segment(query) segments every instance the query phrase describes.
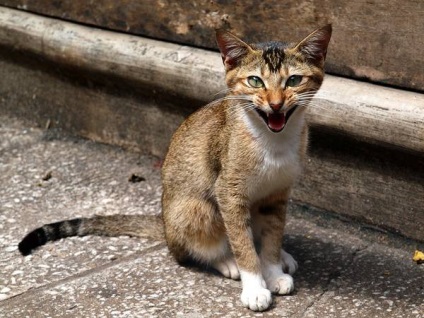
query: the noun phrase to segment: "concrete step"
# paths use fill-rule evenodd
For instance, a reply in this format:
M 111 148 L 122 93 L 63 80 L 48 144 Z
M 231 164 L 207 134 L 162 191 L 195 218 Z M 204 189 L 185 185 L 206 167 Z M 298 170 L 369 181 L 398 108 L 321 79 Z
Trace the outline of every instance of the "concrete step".
M 292 203 L 290 207 L 285 242 L 286 249 L 299 261 L 299 269 L 294 276 L 296 288 L 292 295 L 274 298 L 274 306 L 266 313 L 254 313 L 242 307 L 239 300 L 240 282 L 226 279 L 211 271 L 181 267 L 172 259 L 164 243 L 127 237 L 111 238 L 89 236 L 70 238 L 45 245 L 30 256 L 22 257 L 17 250 L 17 244 L 28 231 L 43 224 L 77 216 L 87 217 L 97 214 L 107 215 L 116 213 L 152 215 L 160 213 L 160 183 L 158 158 L 124 151 L 118 148 L 63 134 L 54 129 L 46 131 L 32 127 L 12 117 L 0 116 L 0 234 L 0 317 L 255 317 L 397 317 L 421 317 L 424 310 L 424 267 L 413 262 L 412 256 L 416 248 L 424 248 L 422 244 L 385 233 L 364 228 L 354 222 L 343 222 L 329 215 Z M 133 173 L 146 179 L 138 183 L 128 182 Z
M 202 105 L 214 99 L 214 95 L 224 89 L 222 61 L 218 53 L 74 24 L 10 9 L 0 8 L 0 65 L 4 75 L 0 78 L 1 112 L 31 119 L 43 126 L 59 127 L 93 140 L 119 145 L 163 157 L 173 132 L 187 115 Z M 308 119 L 312 128 L 310 154 L 305 166 L 305 173 L 293 193 L 293 198 L 298 201 L 416 239 L 424 240 L 424 121 L 424 95 L 331 76 L 327 76 L 317 99 L 308 110 Z

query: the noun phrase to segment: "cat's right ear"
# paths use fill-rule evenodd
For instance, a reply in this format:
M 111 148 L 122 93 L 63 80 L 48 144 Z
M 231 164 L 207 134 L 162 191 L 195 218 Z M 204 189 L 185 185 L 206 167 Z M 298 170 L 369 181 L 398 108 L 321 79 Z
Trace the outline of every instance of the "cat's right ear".
M 222 56 L 223 62 L 227 71 L 237 66 L 242 58 L 248 54 L 248 52 L 252 50 L 250 46 L 237 37 L 231 33 L 227 31 L 223 30 L 216 30 L 216 40 Z
M 309 61 L 318 66 L 323 67 L 324 61 L 326 57 L 328 47 L 332 32 L 332 26 L 333 25 L 329 24 L 325 26 L 316 30 L 310 34 L 298 44 L 295 49 L 301 52 L 307 59 Z

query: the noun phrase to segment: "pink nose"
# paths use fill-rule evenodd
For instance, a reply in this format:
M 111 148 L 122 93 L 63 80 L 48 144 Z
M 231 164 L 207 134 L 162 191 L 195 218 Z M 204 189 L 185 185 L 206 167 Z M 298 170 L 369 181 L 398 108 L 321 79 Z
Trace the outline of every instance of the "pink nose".
M 269 105 L 272 109 L 273 110 L 276 112 L 281 111 L 279 110 L 283 107 L 283 103 L 273 104 L 275 103 L 269 103 Z

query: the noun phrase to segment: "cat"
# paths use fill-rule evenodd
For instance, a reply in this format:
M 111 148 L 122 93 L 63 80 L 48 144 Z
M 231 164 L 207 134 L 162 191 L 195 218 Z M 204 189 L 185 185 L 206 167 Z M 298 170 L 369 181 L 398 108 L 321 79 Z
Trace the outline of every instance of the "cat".
M 161 239 L 165 238 L 171 254 L 181 264 L 192 261 L 212 267 L 226 277 L 233 279 L 241 279 L 242 286 L 241 301 L 244 306 L 255 311 L 267 310 L 272 304 L 271 293 L 284 295 L 292 292 L 294 288 L 292 276 L 298 265 L 291 255 L 282 249 L 287 204 L 291 188 L 301 171 L 301 164 L 307 151 L 308 129 L 305 120 L 305 110 L 322 83 L 324 76 L 324 64 L 332 30 L 331 24 L 314 31 L 298 43 L 271 42 L 249 45 L 228 31 L 217 30 L 216 37 L 225 69 L 227 89 L 226 96 L 201 108 L 186 119 L 173 135 L 162 169 L 162 217 L 120 215 L 73 219 L 45 225 L 29 233 L 19 244 L 19 250 L 24 255 L 30 254 L 33 249 L 50 241 L 69 236 L 94 234 L 111 236 L 124 235 Z

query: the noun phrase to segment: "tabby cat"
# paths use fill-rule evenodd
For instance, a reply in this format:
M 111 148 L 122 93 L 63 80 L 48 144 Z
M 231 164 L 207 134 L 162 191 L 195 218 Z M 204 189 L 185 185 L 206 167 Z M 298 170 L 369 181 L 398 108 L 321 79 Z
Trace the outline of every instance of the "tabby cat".
M 311 99 L 320 87 L 324 76 L 324 63 L 332 29 L 330 24 L 314 31 L 299 43 L 270 42 L 257 44 L 247 44 L 231 33 L 220 30 L 215 33 L 226 71 L 227 92 L 226 96 L 200 109 L 183 122 L 172 138 L 162 169 L 163 194 L 162 199 L 162 218 L 157 217 L 118 215 L 76 219 L 45 225 L 29 233 L 18 246 L 23 255 L 28 255 L 33 249 L 50 241 L 69 236 L 94 234 L 114 236 L 121 235 L 143 236 L 159 239 L 165 237 L 170 251 L 178 262 L 194 261 L 214 268 L 227 278 L 242 279 L 241 303 L 255 312 L 266 310 L 272 303 L 271 293 L 286 295 L 292 291 L 294 286 L 291 274 L 297 269 L 297 263 L 282 247 L 286 210 L 290 189 L 300 172 L 307 146 L 307 127 L 305 121 L 305 111 Z

